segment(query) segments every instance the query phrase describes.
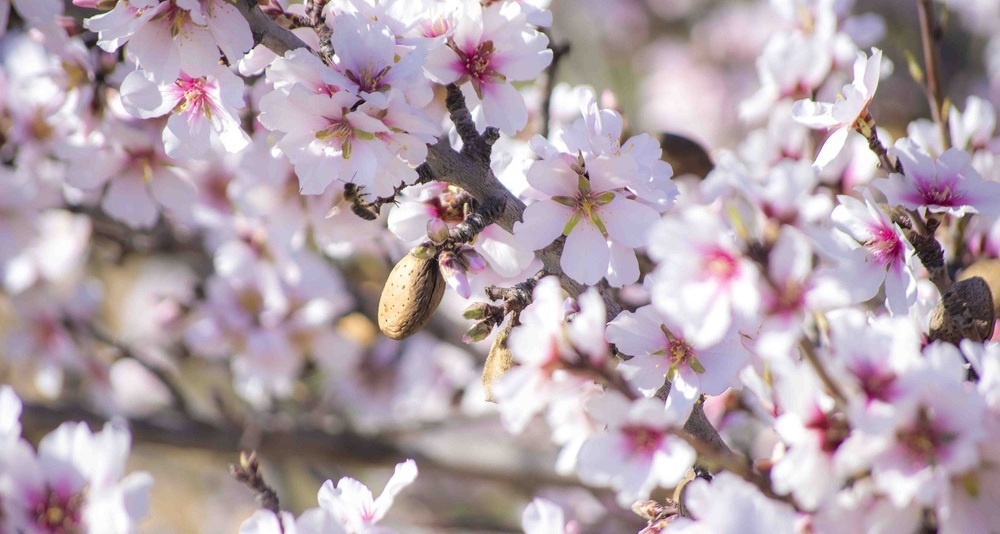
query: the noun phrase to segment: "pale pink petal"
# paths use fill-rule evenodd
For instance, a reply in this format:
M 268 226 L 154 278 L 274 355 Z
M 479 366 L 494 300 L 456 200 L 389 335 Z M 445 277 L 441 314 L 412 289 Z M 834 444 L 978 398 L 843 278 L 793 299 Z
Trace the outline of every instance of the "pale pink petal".
M 665 408 L 672 418 L 681 421 L 687 420 L 694 404 L 701 393 L 700 388 L 700 380 L 697 374 L 687 364 L 677 366 L 677 373 L 671 383 L 671 388 L 666 401 Z
M 550 201 L 540 201 L 527 206 L 523 214 L 523 222 L 515 224 L 514 233 L 519 243 L 531 250 L 539 250 L 548 245 L 563 233 L 563 229 L 572 216 L 572 208 Z
M 490 125 L 497 127 L 503 133 L 513 136 L 526 125 L 528 116 L 525 103 L 521 95 L 510 83 L 501 82 L 483 84 L 482 108 L 486 122 Z
M 566 275 L 577 281 L 588 285 L 597 283 L 606 273 L 608 268 L 610 252 L 606 241 L 598 229 L 588 220 L 581 220 L 567 236 L 560 263 Z
M 812 128 L 830 128 L 838 125 L 838 123 L 832 116 L 833 104 L 828 103 L 816 102 L 809 100 L 799 100 L 794 103 L 792 109 L 792 116 L 798 122 Z
M 841 128 L 836 130 L 828 137 L 816 158 L 814 166 L 819 169 L 823 169 L 839 155 L 845 144 L 849 134 L 848 128 Z
M 405 461 L 396 465 L 394 473 L 386 485 L 383 491 L 375 501 L 374 506 L 374 515 L 372 519 L 373 523 L 379 521 L 383 517 L 393 503 L 395 496 L 404 488 L 409 485 L 416 479 L 418 472 L 416 464 L 411 458 Z
M 610 240 L 631 248 L 637 248 L 645 245 L 651 228 L 660 219 L 660 215 L 653 209 L 648 206 L 621 196 L 617 196 L 608 204 L 599 208 L 598 213 L 607 230 Z
M 564 196 L 572 198 L 579 192 L 579 175 L 569 167 L 567 163 L 560 159 L 553 160 L 541 159 L 532 163 L 526 174 L 527 182 L 538 191 L 549 196 Z
M 437 83 L 446 84 L 452 83 L 459 79 L 460 76 L 465 73 L 465 69 L 456 53 L 450 48 L 446 46 L 439 46 L 432 51 L 428 56 L 424 67 L 431 79 Z
M 167 155 L 176 159 L 200 159 L 211 147 L 211 124 L 205 116 L 188 112 L 183 114 L 172 114 L 168 119 L 167 124 L 163 132 L 164 149 Z
M 619 287 L 636 282 L 640 275 L 640 271 L 636 254 L 632 248 L 613 241 L 609 242 L 610 250 L 609 266 L 606 274 L 606 278 L 609 284 L 613 287 Z
M 170 82 L 176 80 L 181 68 L 181 59 L 178 47 L 174 46 L 172 37 L 168 26 L 159 22 L 152 22 L 143 26 L 142 31 L 135 34 L 129 42 L 128 54 L 139 59 L 141 68 L 155 81 Z
M 129 74 L 122 82 L 120 89 L 122 103 L 128 113 L 139 118 L 149 118 L 164 115 L 176 106 L 182 95 L 179 91 L 170 92 L 166 85 L 163 91 L 160 85 L 146 78 L 141 70 L 136 70 Z

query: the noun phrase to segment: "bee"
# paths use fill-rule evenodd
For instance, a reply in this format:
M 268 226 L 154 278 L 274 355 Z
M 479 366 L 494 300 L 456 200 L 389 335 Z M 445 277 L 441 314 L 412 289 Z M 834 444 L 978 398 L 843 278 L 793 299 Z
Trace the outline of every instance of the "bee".
M 350 203 L 351 211 L 356 215 L 366 220 L 375 220 L 379 215 L 381 204 L 377 201 L 373 203 L 369 203 L 363 200 L 363 187 L 348 181 L 344 186 L 343 199 Z

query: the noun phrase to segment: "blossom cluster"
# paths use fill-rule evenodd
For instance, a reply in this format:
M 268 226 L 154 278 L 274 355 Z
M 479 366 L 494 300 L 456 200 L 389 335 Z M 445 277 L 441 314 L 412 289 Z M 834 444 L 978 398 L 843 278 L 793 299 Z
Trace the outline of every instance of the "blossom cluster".
M 546 0 L 334 0 L 299 3 L 232 0 L 73 0 L 89 16 L 75 21 L 58 0 L 0 1 L 0 357 L 3 375 L 36 402 L 66 398 L 113 420 L 96 433 L 83 423 L 64 423 L 32 447 L 21 431 L 22 403 L 11 387 L 0 387 L 0 532 L 133 532 L 146 511 L 151 476 L 124 472 L 132 437 L 121 417 L 241 430 L 241 442 L 302 424 L 313 432 L 405 440 L 385 456 L 422 447 L 418 434 L 464 422 L 471 434 L 503 428 L 518 445 L 547 434 L 560 481 L 617 497 L 601 514 L 631 509 L 650 522 L 642 532 L 993 532 L 1000 528 L 1000 351 L 994 337 L 1000 245 L 1000 139 L 993 100 L 975 95 L 953 102 L 928 89 L 935 117 L 886 128 L 885 96 L 895 79 L 885 21 L 853 1 L 758 1 L 774 32 L 758 42 L 752 92 L 737 107 L 748 131 L 738 146 L 704 151 L 709 169 L 685 166 L 670 138 L 639 133 L 609 92 L 552 83 L 560 47 L 550 40 L 553 19 Z M 353 477 L 323 483 L 315 506 L 300 514 L 263 508 L 241 523 L 242 533 L 380 532 L 392 501 L 418 476 L 415 461 L 400 462 L 379 498 Z M 423 331 L 399 342 L 378 335 L 372 312 L 390 260 L 409 253 L 432 262 L 406 281 L 448 287 L 440 312 Z M 582 532 L 598 521 L 560 493 L 539 491 L 520 517 L 525 533 Z M 947 1 L 987 43 L 983 51 L 994 86 L 1000 82 L 999 12 L 982 3 Z M 493 402 L 485 403 L 478 370 L 483 360 L 502 369 L 481 378 Z M 670 18 L 669 2 L 649 2 L 648 9 Z
M 93 432 L 86 423 L 65 422 L 42 438 L 35 451 L 21 434 L 22 403 L 10 386 L 1 386 L 0 391 L 0 513 L 0 528 L 5 532 L 103 532 L 111 534 L 125 534 L 137 532 L 136 524 L 148 513 L 148 493 L 153 481 L 151 476 L 144 472 L 124 473 L 131 442 L 131 434 L 121 421 L 107 423 L 101 431 Z

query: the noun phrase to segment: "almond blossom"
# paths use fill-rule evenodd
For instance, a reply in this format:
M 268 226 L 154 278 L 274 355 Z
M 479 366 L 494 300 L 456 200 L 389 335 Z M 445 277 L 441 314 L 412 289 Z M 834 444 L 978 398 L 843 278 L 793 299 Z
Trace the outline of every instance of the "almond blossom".
M 761 302 L 759 283 L 760 275 L 758 268 L 741 253 L 739 241 L 720 222 L 718 217 L 705 208 L 690 208 L 678 215 L 659 220 L 649 234 L 649 255 L 659 261 L 650 289 L 653 304 L 666 317 L 679 327 L 680 333 L 687 342 L 700 346 L 709 346 L 723 340 L 730 329 L 757 313 Z
M 483 9 L 478 0 L 466 0 L 456 19 L 454 30 L 445 46 L 437 48 L 429 54 L 426 68 L 432 79 L 443 84 L 456 83 L 460 85 L 469 84 L 475 97 L 470 108 L 480 106 L 486 124 L 498 128 L 507 135 L 514 135 L 526 125 L 528 116 L 524 100 L 510 82 L 534 79 L 552 60 L 552 51 L 548 49 L 548 38 L 529 25 L 526 15 L 518 3 L 506 3 L 499 9 Z
M 372 531 L 375 524 L 383 518 L 393 503 L 396 496 L 416 479 L 418 473 L 416 463 L 412 460 L 407 460 L 396 465 L 393 473 L 382 492 L 377 498 L 373 498 L 371 491 L 362 483 L 350 477 L 341 478 L 335 486 L 329 479 L 324 483 L 318 494 L 319 506 L 323 511 L 332 515 L 345 529 L 348 534 L 361 534 Z
M 588 483 L 611 487 L 617 490 L 619 504 L 626 505 L 649 496 L 650 492 L 657 487 L 672 488 L 682 479 L 695 460 L 695 452 L 681 439 L 671 434 L 671 430 L 683 425 L 683 419 L 678 419 L 663 411 L 659 401 L 654 399 L 641 399 L 631 402 L 619 393 L 613 391 L 588 403 L 588 410 L 597 421 L 608 425 L 604 432 L 599 432 L 582 444 L 579 454 L 577 470 L 582 480 Z
M 670 383 L 670 392 L 666 400 L 666 410 L 679 420 L 686 420 L 696 400 L 702 395 L 719 395 L 731 386 L 736 385 L 736 375 L 749 359 L 735 332 L 731 331 L 718 343 L 704 345 L 688 343 L 680 333 L 680 329 L 664 317 L 652 306 L 643 306 L 634 312 L 624 311 L 608 324 L 606 336 L 620 351 L 634 357 L 618 364 L 618 371 L 648 397 L 652 397 L 667 379 Z
M 151 79 L 158 82 L 168 83 L 179 78 L 181 71 L 192 77 L 204 76 L 217 67 L 218 51 L 221 50 L 231 64 L 237 63 L 254 44 L 248 23 L 234 6 L 225 0 L 121 0 L 108 12 L 88 18 L 84 24 L 86 28 L 99 34 L 98 46 L 112 53 L 128 42 L 127 53 Z
M 968 213 L 982 213 L 994 217 L 1000 213 L 1000 183 L 984 181 L 973 167 L 971 154 L 953 146 L 935 158 L 923 151 L 910 139 L 902 138 L 888 151 L 897 157 L 903 169 L 903 173 L 892 173 L 887 180 L 874 183 L 884 193 L 890 205 L 900 205 L 908 209 L 934 213 L 945 213 L 958 218 Z
M 392 505 L 396 495 L 415 480 L 417 475 L 416 463 L 412 460 L 407 460 L 396 465 L 394 472 L 379 498 L 373 498 L 371 491 L 362 483 L 350 477 L 342 477 L 335 486 L 331 480 L 327 480 L 318 492 L 319 508 L 309 508 L 297 518 L 284 511 L 276 513 L 269 510 L 258 510 L 240 526 L 239 534 L 392 534 L 394 530 L 377 524 L 385 515 Z
M 521 312 L 522 325 L 512 330 L 508 343 L 514 360 L 521 364 L 505 373 L 493 386 L 493 393 L 500 408 L 503 424 L 513 432 L 521 432 L 534 415 L 544 410 L 555 400 L 577 399 L 589 395 L 587 386 L 593 382 L 587 376 L 573 373 L 569 367 L 592 366 L 603 367 L 609 355 L 607 345 L 603 335 L 604 307 L 602 299 L 593 289 L 581 296 L 576 317 L 567 324 L 564 295 L 556 277 L 545 277 L 535 286 L 533 302 Z
M 524 210 L 523 222 L 515 225 L 514 232 L 523 245 L 533 250 L 542 249 L 561 235 L 567 236 L 560 262 L 566 275 L 582 283 L 593 284 L 606 277 L 611 284 L 617 286 L 633 282 L 638 278 L 639 271 L 634 249 L 643 246 L 648 230 L 659 217 L 655 210 L 628 197 L 623 190 L 636 167 L 630 159 L 603 156 L 585 161 L 566 154 L 557 154 L 533 163 L 527 174 L 529 184 L 548 199 L 533 203 Z
M 878 85 L 880 75 L 882 51 L 873 47 L 871 56 L 866 58 L 864 52 L 859 52 L 854 64 L 854 82 L 844 86 L 835 103 L 817 102 L 808 99 L 796 101 L 792 108 L 793 118 L 811 128 L 823 128 L 832 131 L 817 156 L 814 165 L 820 169 L 825 168 L 841 151 L 851 130 L 870 131 L 871 127 L 867 123 L 868 110 Z
M 900 227 L 875 205 L 870 192 L 865 192 L 863 201 L 845 195 L 837 196 L 841 204 L 833 210 L 832 217 L 835 227 L 852 239 L 851 246 L 855 248 L 862 247 L 865 251 L 865 276 L 872 280 L 884 280 L 886 303 L 891 313 L 896 314 L 905 312 L 916 300 L 916 281 L 913 264 L 913 246 L 903 237 Z
M 158 84 L 149 79 L 142 71 L 135 71 L 128 75 L 122 83 L 121 90 L 123 104 L 129 113 L 140 118 L 157 117 L 171 113 L 162 135 L 167 156 L 180 159 L 198 159 L 212 148 L 212 139 L 218 140 L 227 152 L 238 152 L 249 144 L 249 136 L 241 129 L 238 109 L 243 108 L 243 82 L 227 68 L 216 66 L 204 76 L 192 77 L 182 72 L 176 81 Z
M 427 117 L 405 102 L 403 92 L 392 92 L 379 102 L 380 107 L 363 100 L 355 93 L 326 84 L 330 69 L 306 50 L 295 50 L 276 60 L 267 70 L 267 77 L 276 89 L 260 98 L 260 121 L 266 128 L 282 133 L 275 146 L 292 162 L 300 181 L 300 191 L 304 194 L 322 194 L 334 180 L 355 183 L 363 188 L 364 192 L 380 196 L 390 195 L 400 183 L 413 183 L 418 176 L 414 168 L 426 158 L 427 150 L 426 143 L 433 141 L 435 130 Z
M 66 422 L 41 439 L 35 452 L 25 440 L 12 436 L 17 441 L 6 441 L 0 452 L 0 524 L 5 532 L 104 532 L 110 534 L 131 534 L 137 531 L 136 524 L 148 512 L 147 497 L 153 479 L 145 472 L 125 473 L 125 464 L 131 444 L 131 434 L 121 423 L 107 423 L 101 431 L 95 433 L 84 423 Z M 5 387 L 0 392 L 3 421 L 8 424 L 11 417 L 16 419 L 21 410 L 20 401 Z

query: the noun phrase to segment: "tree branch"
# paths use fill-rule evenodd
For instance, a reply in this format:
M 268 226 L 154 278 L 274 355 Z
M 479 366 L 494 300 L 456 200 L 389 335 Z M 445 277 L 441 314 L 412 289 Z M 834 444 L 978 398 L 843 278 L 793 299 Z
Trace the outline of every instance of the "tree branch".
M 284 55 L 285 52 L 299 48 L 308 48 L 308 45 L 288 29 L 281 26 L 270 17 L 262 12 L 256 0 L 236 0 L 234 4 L 248 22 L 256 44 L 262 44 L 280 56 Z
M 951 146 L 948 122 L 948 116 L 944 108 L 945 104 L 941 88 L 941 79 L 939 55 L 939 47 L 942 37 L 942 29 L 934 14 L 934 0 L 917 0 L 917 4 L 924 62 L 924 85 L 932 117 L 938 129 L 942 143 L 942 148 L 946 150 Z

